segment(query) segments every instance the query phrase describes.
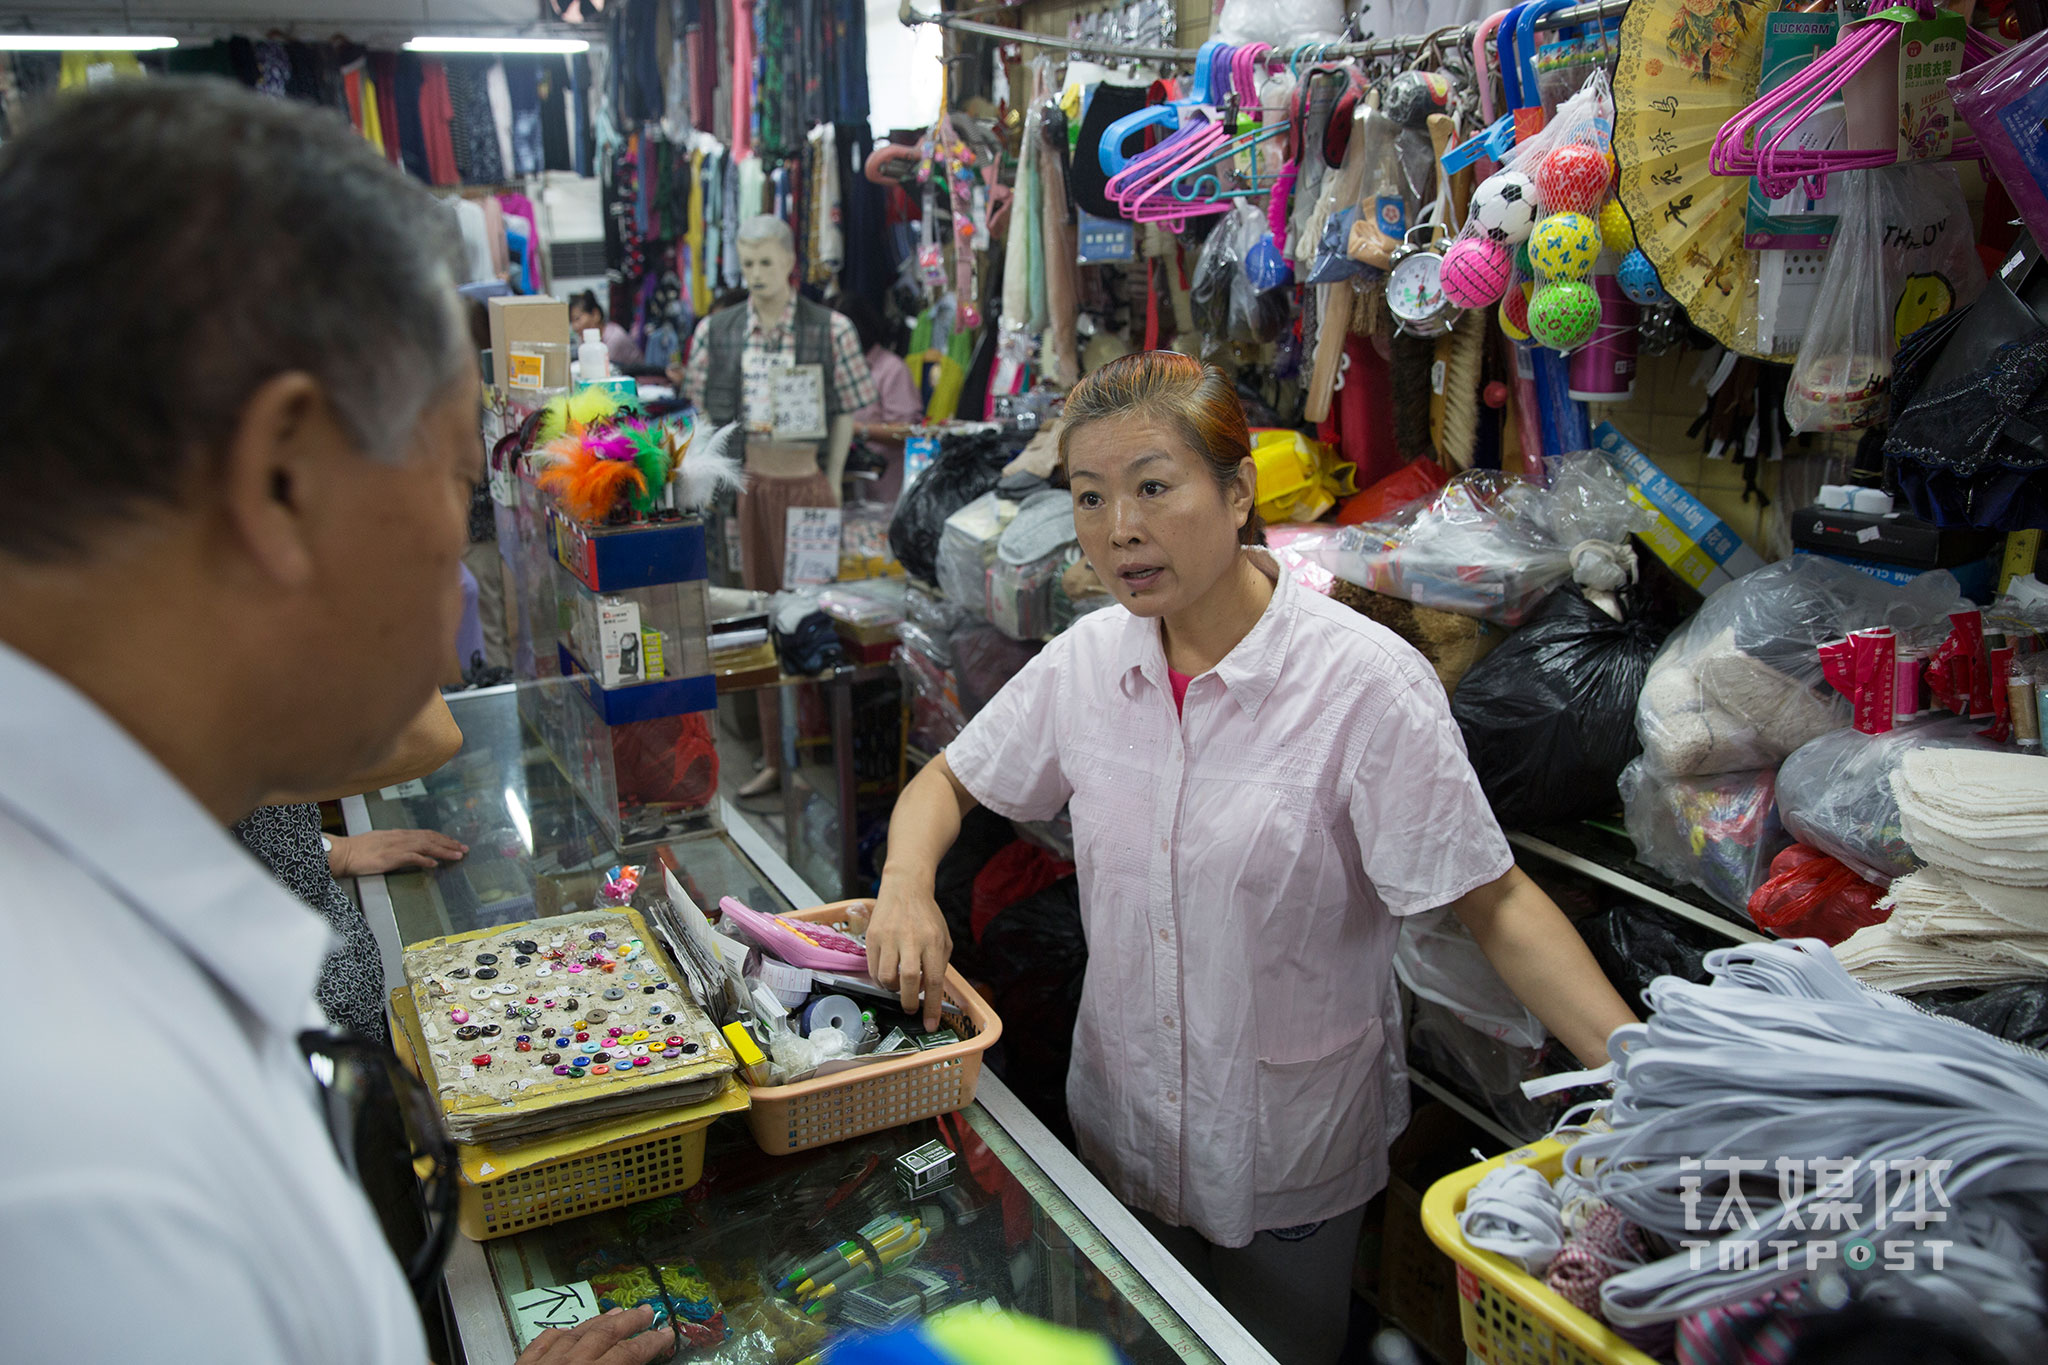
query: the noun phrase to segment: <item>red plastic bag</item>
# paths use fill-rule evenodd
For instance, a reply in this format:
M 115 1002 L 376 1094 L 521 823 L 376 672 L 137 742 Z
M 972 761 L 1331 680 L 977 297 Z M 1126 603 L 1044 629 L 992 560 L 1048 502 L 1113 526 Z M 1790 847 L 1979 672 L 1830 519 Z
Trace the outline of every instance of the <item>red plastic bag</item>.
M 1343 502 L 1335 519 L 1338 524 L 1351 525 L 1383 520 L 1402 506 L 1432 496 L 1448 482 L 1448 475 L 1432 458 L 1418 457 L 1406 465 Z
M 1755 925 L 1781 937 L 1818 937 L 1832 946 L 1843 941 L 1859 929 L 1887 920 L 1890 912 L 1875 908 L 1887 889 L 1867 881 L 1838 860 L 1803 844 L 1794 843 L 1774 858 L 1769 879 L 1753 894 L 1746 909 Z

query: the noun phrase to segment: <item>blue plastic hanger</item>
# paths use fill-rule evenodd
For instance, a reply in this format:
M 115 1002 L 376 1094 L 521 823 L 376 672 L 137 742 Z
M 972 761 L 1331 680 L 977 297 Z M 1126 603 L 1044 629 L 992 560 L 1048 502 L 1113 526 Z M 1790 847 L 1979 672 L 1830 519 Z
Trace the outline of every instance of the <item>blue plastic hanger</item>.
M 1188 84 L 1189 98 L 1148 106 L 1114 121 L 1105 130 L 1098 148 L 1098 161 L 1105 174 L 1113 175 L 1124 169 L 1131 159 L 1122 149 L 1134 135 L 1149 128 L 1180 129 L 1189 114 L 1206 107 L 1218 51 L 1227 45 L 1212 39 L 1198 49 L 1195 72 Z M 1227 76 L 1229 68 L 1226 60 L 1222 68 Z

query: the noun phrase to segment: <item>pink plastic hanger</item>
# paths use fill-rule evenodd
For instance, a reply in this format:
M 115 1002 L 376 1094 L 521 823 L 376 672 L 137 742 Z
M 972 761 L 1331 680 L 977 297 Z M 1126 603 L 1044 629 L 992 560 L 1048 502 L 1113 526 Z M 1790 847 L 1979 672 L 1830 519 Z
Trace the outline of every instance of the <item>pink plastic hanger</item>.
M 1846 31 L 1834 45 L 1786 83 L 1757 100 L 1723 126 L 1710 151 L 1709 168 L 1715 175 L 1754 176 L 1765 195 L 1775 198 L 1789 194 L 1803 182 L 1809 194 L 1817 198 L 1824 192 L 1826 175 L 1840 171 L 1877 168 L 1898 162 L 1895 148 L 1788 148 L 1785 144 L 1808 118 L 1838 96 L 1854 76 L 1896 43 L 1902 24 L 1880 18 L 1867 20 Z M 1972 30 L 1965 44 L 1964 67 L 1972 66 L 2004 49 Z M 1954 139 L 1947 160 L 1975 160 L 1980 155 L 1977 141 L 1966 133 Z M 1937 13 L 1933 0 L 1916 0 L 1923 18 Z

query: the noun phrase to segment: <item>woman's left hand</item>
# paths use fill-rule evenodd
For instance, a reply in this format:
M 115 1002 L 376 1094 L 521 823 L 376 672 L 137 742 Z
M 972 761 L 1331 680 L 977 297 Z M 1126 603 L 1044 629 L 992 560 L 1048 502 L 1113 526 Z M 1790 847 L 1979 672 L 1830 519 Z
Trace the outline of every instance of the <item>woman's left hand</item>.
M 330 872 L 335 878 L 374 875 L 405 869 L 437 867 L 440 863 L 460 860 L 468 851 L 467 846 L 439 832 L 415 829 L 379 830 L 355 837 L 330 837 L 332 845 L 328 858 Z

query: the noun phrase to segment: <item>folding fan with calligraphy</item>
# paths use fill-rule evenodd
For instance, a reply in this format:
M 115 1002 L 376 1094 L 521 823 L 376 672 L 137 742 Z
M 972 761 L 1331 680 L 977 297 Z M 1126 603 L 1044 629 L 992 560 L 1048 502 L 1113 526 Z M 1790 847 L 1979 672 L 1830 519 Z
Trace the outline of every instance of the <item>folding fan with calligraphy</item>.
M 1792 356 L 1770 356 L 1758 348 L 1756 256 L 1742 245 L 1749 180 L 1715 176 L 1708 169 L 1709 152 L 1720 128 L 1752 102 L 1758 88 L 1767 15 L 1778 6 L 1774 0 L 1633 0 L 1621 24 L 1619 61 L 1613 83 L 1616 111 L 1614 143 L 1620 197 L 1634 225 L 1638 244 L 1656 267 L 1667 291 L 1683 305 L 1694 323 L 1736 352 L 1790 362 Z

